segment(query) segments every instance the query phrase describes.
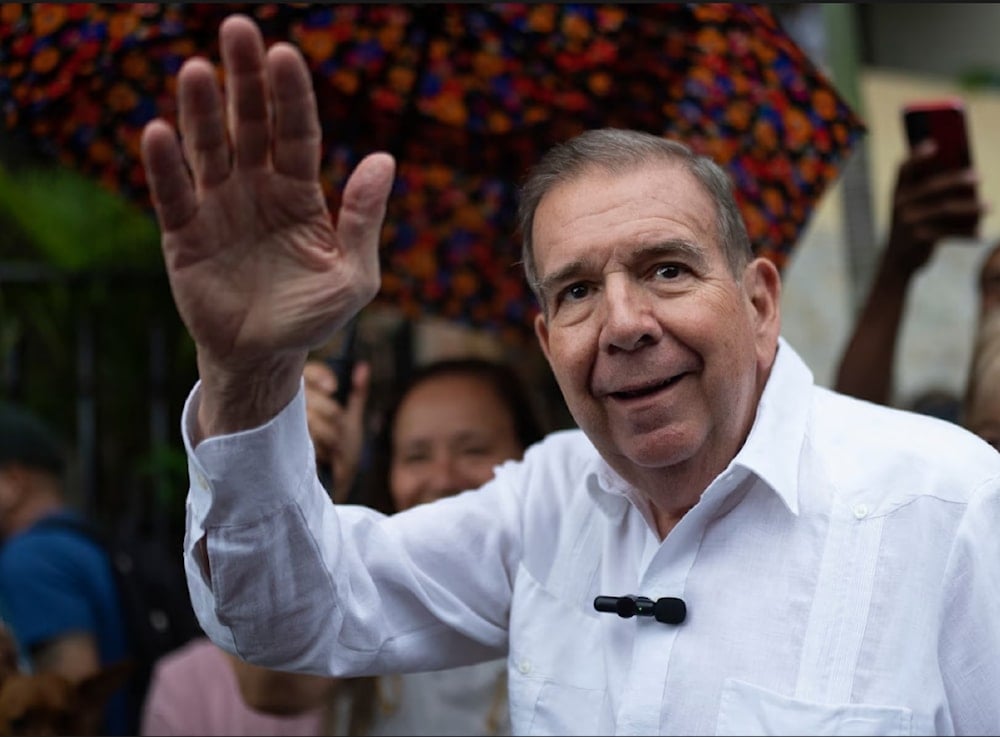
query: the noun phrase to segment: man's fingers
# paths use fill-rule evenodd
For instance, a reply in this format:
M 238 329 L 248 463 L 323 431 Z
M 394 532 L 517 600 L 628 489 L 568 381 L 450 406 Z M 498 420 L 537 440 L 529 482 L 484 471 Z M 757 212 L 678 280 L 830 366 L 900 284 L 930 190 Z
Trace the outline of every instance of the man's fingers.
M 185 63 L 179 75 L 178 88 L 179 125 L 186 157 L 197 185 L 201 188 L 210 187 L 222 181 L 230 174 L 230 152 L 222 100 L 212 65 L 204 59 L 193 59 Z
M 162 120 L 156 119 L 147 124 L 142 135 L 140 148 L 147 181 L 162 234 L 170 233 L 187 224 L 195 214 L 197 207 L 195 192 L 178 140 L 172 127 Z
M 271 140 L 269 95 L 265 65 L 265 52 L 263 39 L 257 25 L 249 18 L 242 15 L 234 15 L 226 18 L 220 28 L 220 48 L 226 74 L 226 94 L 230 136 L 233 143 L 235 168 L 257 168 L 265 165 L 269 161 Z
M 395 173 L 395 162 L 391 155 L 380 152 L 368 155 L 360 162 L 350 176 L 345 186 L 337 222 L 338 233 L 342 243 L 347 244 L 347 250 L 360 250 L 360 255 L 365 259 L 368 270 L 378 273 L 378 247 L 379 237 L 386 210 L 386 206 Z
M 289 44 L 281 43 L 269 49 L 267 66 L 274 97 L 274 127 L 273 164 L 276 171 L 293 178 L 305 181 L 315 181 L 319 173 L 321 145 L 321 128 L 319 122 L 316 101 L 309 70 L 299 51 Z

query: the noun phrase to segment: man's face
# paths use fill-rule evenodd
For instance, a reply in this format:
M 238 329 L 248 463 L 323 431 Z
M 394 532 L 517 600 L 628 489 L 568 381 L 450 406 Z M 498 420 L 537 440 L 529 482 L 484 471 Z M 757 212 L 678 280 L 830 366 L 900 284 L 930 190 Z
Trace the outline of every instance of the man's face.
M 552 190 L 542 199 L 534 219 L 534 248 L 545 312 L 535 321 L 538 337 L 573 416 L 604 457 L 625 478 L 637 486 L 648 473 L 669 467 L 721 470 L 741 447 L 754 417 L 757 401 L 775 354 L 780 320 L 778 312 L 779 278 L 772 264 L 762 259 L 752 262 L 738 278 L 733 276 L 717 238 L 716 206 L 699 182 L 679 164 L 655 162 L 621 175 L 595 169 Z

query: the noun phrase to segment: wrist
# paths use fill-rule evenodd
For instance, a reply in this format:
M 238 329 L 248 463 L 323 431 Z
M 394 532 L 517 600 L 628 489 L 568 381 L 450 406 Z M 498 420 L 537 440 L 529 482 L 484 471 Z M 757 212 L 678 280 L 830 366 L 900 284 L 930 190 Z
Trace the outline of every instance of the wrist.
M 914 277 L 927 263 L 933 250 L 936 241 L 920 238 L 913 234 L 905 235 L 899 232 L 893 231 L 880 259 L 879 276 L 886 285 L 901 286 L 905 288 Z
M 918 270 L 907 263 L 894 260 L 883 259 L 873 276 L 874 284 L 880 292 L 895 292 L 901 294 L 905 294 L 913 278 Z
M 198 362 L 200 384 L 196 443 L 208 437 L 238 432 L 261 426 L 278 414 L 295 396 L 301 384 L 306 353 L 267 357 L 258 362 L 235 368 L 219 364 L 199 353 Z

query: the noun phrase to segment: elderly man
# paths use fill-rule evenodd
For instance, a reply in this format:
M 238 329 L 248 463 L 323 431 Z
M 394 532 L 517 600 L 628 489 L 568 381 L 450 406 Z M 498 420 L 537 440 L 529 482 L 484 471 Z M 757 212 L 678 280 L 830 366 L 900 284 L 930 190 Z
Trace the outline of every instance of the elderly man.
M 220 28 L 229 99 L 224 105 L 208 62 L 190 59 L 181 71 L 178 94 L 182 143 L 162 120 L 145 130 L 143 152 L 163 234 L 164 252 L 177 306 L 197 344 L 200 377 L 182 419 L 192 472 L 185 557 L 192 594 L 208 635 L 226 649 L 265 667 L 341 676 L 459 666 L 458 657 L 509 657 L 511 722 L 515 733 L 915 734 L 1000 730 L 1000 629 L 995 624 L 1000 574 L 1000 455 L 960 427 L 850 399 L 815 386 L 807 367 L 780 337 L 779 276 L 770 261 L 753 258 L 726 176 L 710 162 L 653 135 L 595 130 L 546 155 L 525 187 L 522 205 L 526 271 L 542 302 L 537 334 L 580 429 L 550 435 L 480 489 L 386 518 L 362 508 L 332 504 L 318 482 L 305 417 L 301 378 L 306 355 L 361 308 L 378 290 L 378 239 L 394 163 L 380 152 L 362 161 L 347 184 L 336 224 L 331 223 L 318 181 L 319 125 L 307 68 L 295 48 L 279 43 L 266 52 L 253 22 L 237 15 Z

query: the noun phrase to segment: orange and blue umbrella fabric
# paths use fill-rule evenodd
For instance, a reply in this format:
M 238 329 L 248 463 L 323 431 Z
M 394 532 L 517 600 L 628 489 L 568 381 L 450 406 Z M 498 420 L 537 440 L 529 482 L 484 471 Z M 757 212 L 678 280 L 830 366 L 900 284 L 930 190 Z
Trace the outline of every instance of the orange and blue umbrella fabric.
M 728 169 L 756 251 L 785 266 L 822 193 L 834 182 L 865 127 L 830 82 L 784 31 L 766 5 L 720 4 L 204 4 L 4 4 L 0 8 L 0 104 L 8 131 L 19 131 L 57 158 L 146 207 L 148 194 L 138 152 L 141 128 L 156 115 L 175 121 L 175 77 L 184 59 L 196 53 L 218 62 L 217 31 L 223 17 L 241 11 L 257 20 L 268 43 L 287 39 L 300 47 L 312 71 L 324 129 L 323 180 L 334 212 L 347 174 L 366 152 L 389 149 L 398 158 L 398 174 L 383 233 L 383 285 L 378 299 L 411 315 L 436 315 L 515 334 L 528 333 L 537 308 L 522 275 L 515 223 L 517 188 L 531 164 L 551 145 L 587 128 L 611 126 L 641 129 L 684 141 Z

